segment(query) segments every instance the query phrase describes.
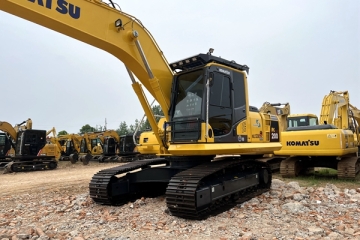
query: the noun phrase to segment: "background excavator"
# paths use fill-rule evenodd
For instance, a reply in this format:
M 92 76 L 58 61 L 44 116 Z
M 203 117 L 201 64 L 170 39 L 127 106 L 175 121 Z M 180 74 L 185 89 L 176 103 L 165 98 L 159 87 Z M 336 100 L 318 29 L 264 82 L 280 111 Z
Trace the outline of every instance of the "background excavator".
M 9 152 L 11 148 L 12 150 L 11 141 L 8 137 L 6 133 L 0 132 L 0 159 L 4 159 L 9 156 Z
M 82 138 L 80 145 L 79 160 L 86 166 L 90 161 L 109 162 L 107 161 L 116 162 L 125 162 L 152 157 L 159 152 L 158 147 L 156 152 L 143 151 L 143 153 L 141 153 L 137 150 L 136 146 L 142 133 L 138 131 L 134 136 L 134 133 L 128 133 L 128 134 L 119 136 L 117 132 L 113 130 L 108 130 L 100 132 L 86 133 L 82 136 Z
M 86 165 L 92 160 L 97 160 L 97 158 L 101 156 L 103 152 L 103 143 L 100 138 L 99 135 L 103 132 L 89 132 L 81 135 L 82 137 L 80 144 L 79 160 L 85 165 Z
M 331 168 L 336 169 L 338 178 L 350 179 L 354 179 L 359 172 L 360 168 L 359 151 L 360 153 L 359 132 L 360 116 L 357 108 L 350 104 L 348 91 L 338 92 L 334 91 L 330 91 L 330 93 L 323 98 L 320 117 L 320 125 L 315 124 L 308 126 L 297 125 L 293 127 L 289 127 L 287 131 L 283 132 L 281 142 L 283 146 L 280 150 L 274 152 L 277 155 L 287 156 L 287 159 L 281 162 L 280 172 L 283 177 L 294 177 L 300 174 L 308 168 L 319 167 Z M 315 118 L 310 122 L 315 123 Z
M 108 4 L 98 0 L 73 0 L 44 5 L 41 1 L 3 0 L 0 6 L 1 10 L 41 25 L 104 50 L 112 54 L 124 63 L 129 74 L 135 92 L 142 106 L 159 145 L 158 158 L 133 161 L 124 165 L 100 171 L 94 175 L 89 185 L 90 196 L 98 204 L 119 204 L 142 195 L 153 195 L 165 193 L 167 206 L 172 215 L 187 218 L 200 218 L 209 214 L 219 207 L 240 197 L 248 198 L 270 190 L 272 178 L 270 165 L 261 161 L 263 155 L 282 149 L 279 140 L 274 133 L 279 132 L 279 120 L 250 107 L 248 97 L 248 79 L 249 67 L 229 60 L 212 55 L 213 48 L 206 54 L 196 54 L 172 63 L 168 62 L 151 34 L 137 18 L 116 9 L 112 1 Z M 143 90 L 143 85 L 159 104 L 165 116 L 166 122 L 163 127 L 159 129 Z M 213 162 L 215 155 L 228 155 L 238 153 L 241 157 L 226 156 Z M 142 84 L 136 81 L 135 76 Z
M 57 161 L 58 161 L 63 153 L 63 148 L 59 142 L 57 141 L 56 140 L 56 130 L 54 126 L 53 128 L 47 131 L 46 134 L 46 140 L 47 142 L 45 146 L 39 151 L 38 155 L 43 156 L 54 156 Z M 49 136 L 52 132 L 53 136 Z
M 74 164 L 78 161 L 78 157 L 80 152 L 80 148 L 81 142 L 83 138 L 81 135 L 77 134 L 65 134 L 67 135 L 62 135 L 57 137 L 57 141 L 62 142 L 63 142 L 63 150 L 64 152 L 60 158 L 60 160 L 65 161 L 70 161 Z
M 51 170 L 57 168 L 57 162 L 54 155 L 50 156 L 44 156 L 39 154 L 41 150 L 46 144 L 46 136 L 47 132 L 44 130 L 38 130 L 32 129 L 32 123 L 31 119 L 29 119 L 20 124 L 18 124 L 13 127 L 7 122 L 0 122 L 0 130 L 6 133 L 6 137 L 7 137 L 15 152 L 14 156 L 5 156 L 0 162 L 0 167 L 4 169 L 5 172 L 19 172 L 23 171 L 46 170 Z M 6 145 L 6 138 L 5 140 L 5 147 Z M 22 124 L 26 123 L 26 125 Z

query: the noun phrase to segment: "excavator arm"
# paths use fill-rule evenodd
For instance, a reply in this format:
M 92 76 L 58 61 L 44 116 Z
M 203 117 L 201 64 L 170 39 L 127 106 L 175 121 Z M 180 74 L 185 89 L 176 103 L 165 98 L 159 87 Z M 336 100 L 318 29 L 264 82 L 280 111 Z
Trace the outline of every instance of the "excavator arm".
M 105 132 L 99 134 L 98 136 L 102 138 L 107 137 L 113 137 L 118 143 L 120 142 L 120 138 L 117 132 L 113 130 L 108 130 L 104 131 Z
M 280 128 L 281 132 L 286 130 L 288 126 L 287 125 L 287 118 L 290 113 L 290 104 L 288 103 L 274 103 L 264 102 L 262 106 L 260 107 L 259 112 L 262 113 L 266 113 L 278 116 L 278 117 L 280 120 Z
M 139 83 L 135 81 L 134 74 L 156 100 L 162 108 L 166 118 L 169 122 L 168 109 L 169 111 L 172 78 L 174 74 L 158 45 L 150 33 L 137 18 L 128 14 L 111 7 L 100 0 L 72 0 L 68 1 L 62 0 L 27 0 L 23 1 L 15 0 L 2 0 L 0 6 L 0 10 L 30 21 L 101 49 L 110 53 L 122 61 L 126 67 L 133 83 L 133 87 L 148 118 L 150 124 L 156 135 L 158 142 L 161 142 L 157 128 L 157 124 L 152 112 Z M 151 55 L 151 59 L 146 57 Z
M 19 124 L 16 124 L 14 128 L 16 132 L 19 132 L 21 130 L 32 129 L 32 121 L 30 118 L 26 120 Z M 26 125 L 23 125 L 24 124 Z
M 53 137 L 56 138 L 56 130 L 54 126 L 53 128 L 47 131 L 46 135 L 50 135 L 48 134 L 53 133 Z
M 9 124 L 11 123 L 0 121 L 0 130 L 9 134 L 11 138 L 15 141 L 17 140 L 17 132 L 15 128 L 11 126 L 13 125 Z
M 53 0 L 27 0 L 23 1 L 13 0 L 2 0 L 0 6 L 0 10 L 4 11 L 76 39 L 106 51 L 113 55 L 122 61 L 131 72 L 135 75 L 151 94 L 159 103 L 163 109 L 169 109 L 170 99 L 171 80 L 174 75 L 168 64 L 168 63 L 153 37 L 138 19 L 126 13 L 116 10 L 100 0 L 73 0 L 67 1 L 61 0 L 57 1 Z M 142 49 L 143 56 L 137 49 Z M 148 66 L 144 65 L 144 62 L 148 62 Z M 151 59 L 145 57 L 151 55 Z
M 321 109 L 320 120 L 320 124 L 332 124 L 339 128 L 345 129 L 349 128 L 349 97 L 348 91 L 342 91 L 338 92 L 334 91 L 330 91 L 329 95 L 324 96 Z
M 259 112 L 263 113 L 267 113 L 275 115 L 286 115 L 286 116 L 290 114 L 290 104 L 288 103 L 274 103 L 264 102 L 262 106 L 260 107 Z M 280 106 L 285 106 L 283 107 Z

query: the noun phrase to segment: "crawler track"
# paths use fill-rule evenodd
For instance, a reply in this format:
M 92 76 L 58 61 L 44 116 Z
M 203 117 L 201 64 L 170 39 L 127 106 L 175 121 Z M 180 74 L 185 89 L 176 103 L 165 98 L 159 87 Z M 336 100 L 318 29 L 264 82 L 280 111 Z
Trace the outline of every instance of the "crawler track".
M 309 159 L 305 162 L 301 161 L 299 157 L 290 157 L 282 161 L 280 167 L 280 173 L 282 177 L 287 178 L 291 178 L 299 176 L 303 170 L 307 167 L 328 167 L 332 168 L 337 169 L 337 177 L 340 179 L 355 179 L 360 170 L 360 158 L 356 156 L 352 156 L 348 157 L 342 157 L 341 160 L 338 160 L 334 157 L 329 157 L 315 158 Z
M 206 217 L 210 214 L 222 209 L 221 207 L 240 199 L 247 200 L 270 189 L 272 176 L 271 166 L 267 163 L 250 159 L 232 158 L 231 157 L 217 161 L 205 161 L 189 168 L 182 168 L 176 165 L 176 158 L 174 163 L 170 163 L 169 159 L 164 158 L 140 160 L 128 163 L 118 167 L 102 170 L 94 175 L 89 184 L 90 197 L 98 204 L 113 205 L 118 205 L 143 196 L 165 194 L 167 206 L 172 215 L 184 218 L 198 219 Z M 152 167 L 152 165 L 166 164 L 164 166 Z
M 15 159 L 8 159 L 10 160 L 1 161 L 0 164 L 0 168 L 5 172 L 3 173 L 20 172 L 40 171 L 43 170 L 52 170 L 57 168 L 57 161 L 54 159 L 49 159 L 45 160 L 39 159 L 33 160 L 19 161 Z
M 199 165 L 190 169 L 180 172 L 171 179 L 168 185 L 166 193 L 166 202 L 171 214 L 182 218 L 199 219 L 204 217 L 225 205 L 241 198 L 246 200 L 264 192 L 269 190 L 271 183 L 271 169 L 268 163 L 256 162 L 253 160 L 248 161 L 234 160 L 223 160 Z
M 353 157 L 348 157 L 341 159 L 338 163 L 338 178 L 341 179 L 355 179 L 356 175 L 359 173 L 360 169 L 360 158 L 359 158 L 355 156 Z
M 282 177 L 287 178 L 292 178 L 298 176 L 302 168 L 301 164 L 298 158 L 294 157 L 289 157 L 281 162 L 280 165 L 280 173 Z
M 132 197 L 126 194 L 124 195 L 114 195 L 112 190 L 112 183 L 113 183 L 119 180 L 115 175 L 123 174 L 137 169 L 141 169 L 151 167 L 151 165 L 154 165 L 168 163 L 168 161 L 163 158 L 157 158 L 159 159 L 140 160 L 132 162 L 126 164 L 121 166 L 103 170 L 100 171 L 93 176 L 89 184 L 90 197 L 98 204 L 113 205 L 117 205 L 122 203 Z M 139 191 L 133 194 L 138 194 L 142 192 Z

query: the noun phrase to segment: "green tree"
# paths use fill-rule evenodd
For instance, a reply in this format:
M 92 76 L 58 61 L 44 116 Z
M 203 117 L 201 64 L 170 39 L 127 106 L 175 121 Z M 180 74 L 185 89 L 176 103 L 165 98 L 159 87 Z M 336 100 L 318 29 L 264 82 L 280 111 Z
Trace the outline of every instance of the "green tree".
M 66 135 L 68 134 L 68 132 L 64 130 L 63 130 L 59 132 L 58 132 L 57 136 Z
M 80 133 L 83 134 L 89 132 L 95 132 L 96 130 L 97 129 L 93 127 L 88 124 L 85 125 L 81 127 L 83 128 L 80 129 Z
M 164 116 L 164 114 L 160 106 L 161 105 L 155 105 L 153 106 L 152 107 L 152 111 L 154 115 L 163 116 Z M 145 122 L 141 128 L 141 130 L 151 129 L 150 124 L 148 120 L 147 118 Z M 156 121 L 157 123 L 161 117 L 155 117 Z
M 128 133 L 129 131 L 128 127 L 125 121 L 121 122 L 118 129 L 116 130 L 119 135 L 124 135 Z

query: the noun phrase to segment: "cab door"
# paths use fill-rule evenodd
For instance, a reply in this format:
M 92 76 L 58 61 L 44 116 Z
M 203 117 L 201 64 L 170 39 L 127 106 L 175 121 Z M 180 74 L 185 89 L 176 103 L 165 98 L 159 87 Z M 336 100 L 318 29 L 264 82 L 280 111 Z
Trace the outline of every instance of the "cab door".
M 225 142 L 230 141 L 226 136 L 232 136 L 233 118 L 232 100 L 231 87 L 231 80 L 230 75 L 226 75 L 219 72 L 214 71 L 209 73 L 210 79 L 209 110 L 209 123 L 212 129 L 215 138 L 215 142 Z

